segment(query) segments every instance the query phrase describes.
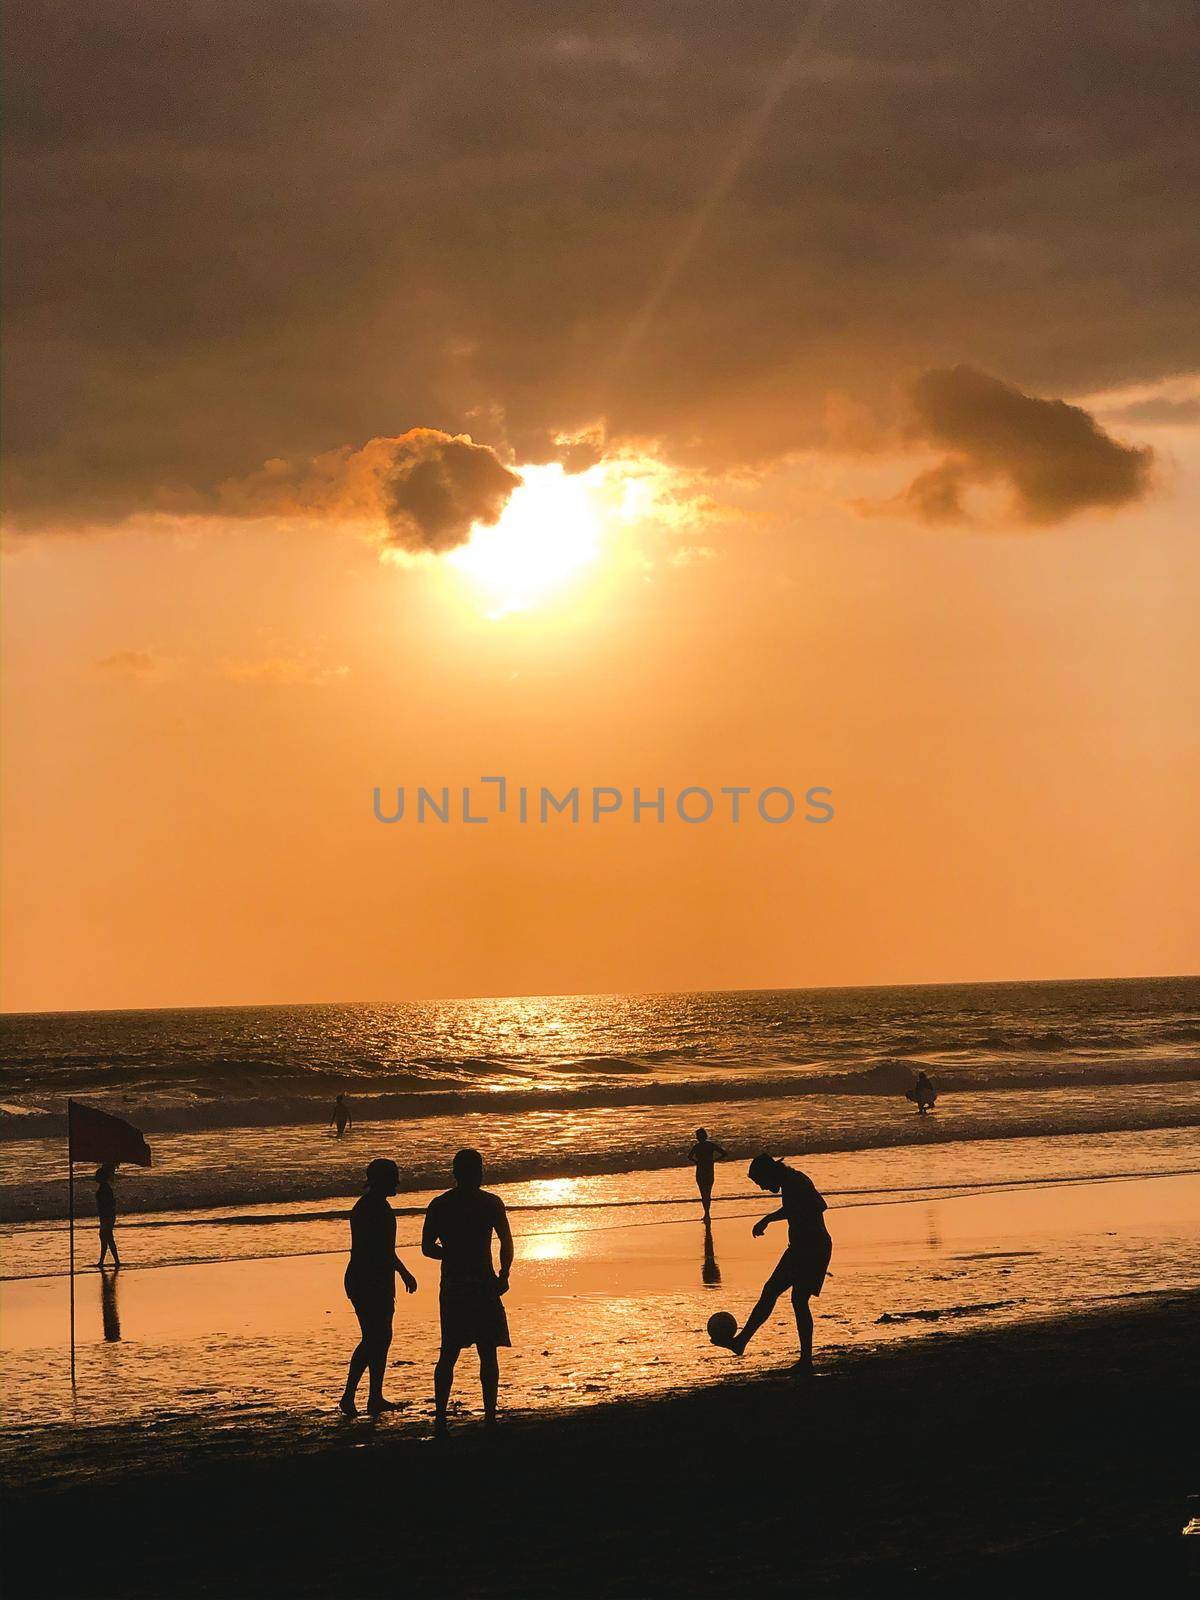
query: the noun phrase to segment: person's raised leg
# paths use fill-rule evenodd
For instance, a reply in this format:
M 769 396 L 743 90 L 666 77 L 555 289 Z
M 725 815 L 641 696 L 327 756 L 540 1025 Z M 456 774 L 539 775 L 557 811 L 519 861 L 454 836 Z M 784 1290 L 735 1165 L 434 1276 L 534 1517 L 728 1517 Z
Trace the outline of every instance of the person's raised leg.
M 493 1427 L 496 1423 L 496 1417 L 499 1377 L 497 1346 L 480 1344 L 478 1348 L 480 1377 L 483 1399 L 486 1425 Z
M 447 1414 L 456 1363 L 460 1352 L 459 1347 L 442 1344 L 434 1375 L 435 1405 L 435 1434 L 444 1435 L 448 1432 Z
M 801 1350 L 800 1365 L 811 1370 L 813 1358 L 813 1345 L 814 1323 L 808 1295 L 798 1288 L 793 1288 L 791 1297 Z
M 759 1298 L 741 1330 L 733 1339 L 730 1348 L 739 1356 L 743 1354 L 751 1339 L 771 1314 L 781 1293 L 792 1284 L 789 1256 L 786 1252 L 765 1284 Z

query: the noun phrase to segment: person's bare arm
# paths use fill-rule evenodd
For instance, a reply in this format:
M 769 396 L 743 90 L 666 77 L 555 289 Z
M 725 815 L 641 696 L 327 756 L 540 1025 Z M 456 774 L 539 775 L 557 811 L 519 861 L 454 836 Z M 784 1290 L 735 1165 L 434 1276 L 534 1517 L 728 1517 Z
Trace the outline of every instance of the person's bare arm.
M 444 1254 L 438 1238 L 435 1221 L 431 1219 L 431 1214 L 427 1211 L 424 1221 L 421 1243 L 421 1251 L 424 1256 L 431 1259 L 440 1260 Z
M 415 1276 L 410 1272 L 397 1253 L 394 1258 L 395 1271 L 399 1275 L 407 1293 L 411 1294 L 416 1292 L 418 1285 Z
M 509 1286 L 509 1279 L 514 1257 L 514 1241 L 506 1208 L 501 1203 L 495 1225 L 495 1230 L 500 1243 L 499 1280 L 500 1293 L 505 1293 Z
M 753 1237 L 761 1237 L 769 1225 L 780 1220 L 784 1220 L 786 1215 L 784 1209 L 780 1209 L 767 1215 L 754 1224 L 752 1231 Z

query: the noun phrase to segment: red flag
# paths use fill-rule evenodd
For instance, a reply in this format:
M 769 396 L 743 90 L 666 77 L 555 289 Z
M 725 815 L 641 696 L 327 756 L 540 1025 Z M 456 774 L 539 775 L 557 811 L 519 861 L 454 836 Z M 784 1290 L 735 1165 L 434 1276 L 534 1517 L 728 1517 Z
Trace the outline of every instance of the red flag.
M 85 1161 L 99 1164 L 119 1162 L 148 1167 L 152 1165 L 150 1148 L 141 1132 L 129 1123 L 109 1114 L 68 1099 L 68 1136 L 69 1158 L 71 1162 Z

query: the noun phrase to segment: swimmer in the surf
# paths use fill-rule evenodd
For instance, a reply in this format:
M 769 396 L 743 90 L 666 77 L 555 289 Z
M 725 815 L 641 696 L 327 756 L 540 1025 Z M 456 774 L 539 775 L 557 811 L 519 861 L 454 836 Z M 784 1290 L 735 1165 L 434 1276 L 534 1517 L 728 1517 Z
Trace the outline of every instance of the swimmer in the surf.
M 925 1115 L 935 1104 L 937 1097 L 937 1092 L 924 1070 L 918 1070 L 914 1086 L 906 1092 L 906 1098 L 915 1103 L 919 1115 Z

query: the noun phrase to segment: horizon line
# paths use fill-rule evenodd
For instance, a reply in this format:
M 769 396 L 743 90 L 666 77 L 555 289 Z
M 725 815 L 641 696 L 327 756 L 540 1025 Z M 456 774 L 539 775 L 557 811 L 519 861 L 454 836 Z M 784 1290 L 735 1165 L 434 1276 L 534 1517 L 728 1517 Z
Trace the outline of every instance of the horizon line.
M 0 1019 L 65 1016 L 111 1016 L 179 1012 L 390 1006 L 415 1006 L 439 1004 L 465 1004 L 494 1001 L 637 998 L 660 998 L 685 995 L 739 995 L 856 992 L 896 989 L 977 988 L 987 987 L 1138 982 L 1200 982 L 1200 973 L 1117 974 L 1105 975 L 933 980 L 831 984 L 768 985 L 764 987 L 633 989 L 415 996 L 396 998 L 278 1001 L 90 1007 L 0 1009 Z

